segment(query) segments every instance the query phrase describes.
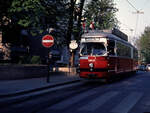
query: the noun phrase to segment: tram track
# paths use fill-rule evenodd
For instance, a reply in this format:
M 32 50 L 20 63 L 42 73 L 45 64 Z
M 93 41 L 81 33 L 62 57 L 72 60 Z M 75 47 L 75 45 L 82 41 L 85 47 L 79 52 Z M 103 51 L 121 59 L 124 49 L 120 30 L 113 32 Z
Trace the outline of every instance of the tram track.
M 18 111 L 24 113 L 37 113 L 35 112 L 40 111 L 49 107 L 55 104 L 63 101 L 67 99 L 75 96 L 79 94 L 81 94 L 85 92 L 101 86 L 103 86 L 100 88 L 106 87 L 108 87 L 107 86 L 100 82 L 85 82 L 81 81 L 83 82 L 73 83 L 75 84 L 70 84 L 63 86 L 57 87 L 52 89 L 52 88 L 48 91 L 44 93 L 39 94 L 41 95 L 36 95 L 32 93 L 31 95 L 25 95 L 14 97 L 14 101 L 10 103 L 9 101 L 0 106 L 0 109 L 2 109 L 3 113 L 7 113 L 11 111 Z M 19 111 L 22 109 L 27 110 L 25 111 Z
M 51 88 L 55 88 L 56 87 L 65 85 L 75 83 L 80 82 L 80 80 L 75 80 L 73 81 L 65 82 L 57 84 L 45 86 L 33 89 L 28 90 L 20 91 L 14 93 L 4 94 L 0 94 L 0 98 L 4 98 L 17 96 L 31 93 L 40 91 L 45 90 Z
M 58 85 L 54 87 L 45 88 L 40 90 L 32 91 L 27 93 L 27 92 L 23 94 L 20 93 L 20 94 L 8 97 L 2 98 L 0 100 L 0 109 L 6 108 L 8 107 L 22 104 L 26 103 L 30 102 L 29 103 L 33 101 L 33 102 L 40 98 L 47 96 L 48 97 L 50 96 L 50 100 L 52 99 L 53 102 L 47 105 L 47 104 L 44 106 L 47 107 L 48 105 L 55 104 L 55 102 L 58 102 L 64 100 L 70 96 L 72 95 L 72 96 L 77 94 L 88 90 L 94 88 L 99 87 L 106 90 L 111 89 L 112 87 L 117 85 L 121 81 L 116 82 L 113 84 L 107 84 L 103 82 L 97 81 L 85 81 L 79 82 L 81 81 L 78 81 L 74 82 L 61 85 Z M 50 95 L 55 95 L 56 92 L 58 94 L 61 96 L 56 95 L 59 98 L 54 98 Z M 122 79 L 125 80 L 126 82 L 126 79 Z M 48 101 L 49 100 L 46 100 L 44 101 Z M 128 80 L 130 77 L 127 79 Z M 63 93 L 60 92 L 62 91 Z M 28 105 L 27 103 L 26 105 Z M 59 92 L 61 93 L 58 93 Z
M 2 105 L 0 105 L 1 112 L 4 113 L 17 113 L 15 112 L 22 113 L 46 113 L 49 111 L 53 113 L 57 113 L 61 111 L 57 108 L 62 107 L 62 111 L 63 113 L 67 113 L 75 111 L 78 107 L 82 105 L 86 105 L 88 106 L 94 104 L 92 103 L 97 103 L 98 106 L 105 104 L 105 102 L 117 100 L 114 99 L 118 99 L 117 101 L 123 103 L 121 104 L 125 104 L 126 100 L 126 98 L 130 98 L 133 97 L 136 101 L 132 103 L 128 108 L 133 107 L 138 100 L 136 97 L 142 98 L 144 94 L 145 93 L 138 95 L 139 88 L 136 87 L 137 83 L 141 82 L 145 80 L 146 79 L 141 76 L 131 76 L 117 81 L 111 84 L 107 84 L 103 82 L 97 81 L 85 81 L 68 84 L 63 86 L 59 86 L 54 88 L 50 88 L 50 89 L 44 92 L 33 93 L 29 95 L 29 94 L 13 97 L 14 101 L 13 102 L 8 100 L 6 104 L 6 102 Z M 92 110 L 90 107 L 83 107 L 83 109 L 78 109 L 81 110 L 87 110 L 85 109 Z M 116 106 L 114 110 L 119 110 L 119 108 L 116 103 L 115 107 Z M 99 107 L 93 106 L 93 110 L 97 109 Z M 110 109 L 114 106 L 110 104 Z M 110 95 L 115 95 L 109 98 L 108 98 Z M 103 110 L 109 110 L 107 109 L 103 108 L 105 109 Z M 138 79 L 142 79 L 142 81 L 140 80 Z M 139 75 L 140 73 L 136 74 Z M 147 92 L 147 90 L 144 91 Z M 128 86 L 130 85 L 131 87 Z M 144 89 L 139 89 L 142 90 Z M 117 98 L 120 97 L 119 99 Z M 87 104 L 90 103 L 89 105 Z M 128 111 L 130 110 L 129 108 Z
M 60 102 L 77 95 L 82 93 L 93 89 L 100 86 L 105 87 L 107 86 L 102 83 L 98 82 L 85 82 L 81 81 L 83 82 L 79 82 L 57 87 L 49 89 L 50 90 L 40 93 L 42 92 L 37 92 L 41 94 L 33 94 L 23 95 L 17 96 L 7 100 L 7 101 L 2 104 L 0 104 L 0 108 L 3 113 L 9 113 L 9 112 L 13 113 L 12 111 L 16 111 L 24 113 L 35 113 L 44 109 L 48 108 L 48 107 Z M 22 111 L 20 110 L 25 109 Z M 17 112 L 13 112 L 15 113 Z

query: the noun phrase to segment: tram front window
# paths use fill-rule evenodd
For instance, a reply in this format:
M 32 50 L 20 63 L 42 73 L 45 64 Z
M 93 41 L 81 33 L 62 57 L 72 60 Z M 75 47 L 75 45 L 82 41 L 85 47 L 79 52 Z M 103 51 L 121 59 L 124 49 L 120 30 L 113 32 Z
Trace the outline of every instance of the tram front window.
M 102 55 L 106 53 L 106 49 L 103 43 L 82 43 L 81 49 L 80 53 L 81 51 L 81 55 Z

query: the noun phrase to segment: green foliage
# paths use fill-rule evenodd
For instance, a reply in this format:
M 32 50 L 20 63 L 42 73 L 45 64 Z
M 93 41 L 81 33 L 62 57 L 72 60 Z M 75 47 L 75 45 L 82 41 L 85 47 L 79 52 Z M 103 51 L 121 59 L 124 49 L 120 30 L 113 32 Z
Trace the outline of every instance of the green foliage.
M 40 56 L 33 56 L 31 60 L 31 64 L 40 64 L 41 63 Z
M 40 56 L 34 56 L 27 55 L 23 56 L 20 56 L 19 64 L 40 64 L 41 63 L 41 59 Z
M 48 28 L 54 28 L 56 32 L 54 37 L 55 37 L 57 41 L 56 44 L 60 44 L 65 41 L 64 40 L 63 38 L 65 37 L 68 21 L 68 14 L 67 9 L 68 5 L 68 1 L 64 0 L 22 0 L 1 0 L 0 3 L 0 14 L 1 12 L 0 19 L 0 29 L 2 29 L 2 23 L 3 25 L 5 24 L 6 26 L 6 21 L 8 26 L 12 25 L 15 26 L 19 24 L 20 27 L 27 29 L 30 34 L 34 36 L 39 35 L 46 31 L 48 31 Z
M 28 55 L 23 55 L 25 56 L 20 56 L 19 63 L 20 64 L 30 64 L 31 59 L 32 57 Z
M 150 27 L 146 27 L 143 34 L 141 36 L 139 40 L 139 48 L 143 57 L 144 57 L 146 63 L 150 63 Z
M 41 24 L 40 26 L 41 21 L 40 23 L 40 18 L 44 16 L 45 14 L 45 8 L 41 5 L 40 0 L 24 0 L 26 1 L 22 0 L 13 0 L 13 1 L 9 10 L 9 11 L 11 14 L 12 20 L 14 23 L 18 23 L 20 25 L 24 27 L 27 27 L 40 28 Z
M 116 14 L 117 10 L 115 7 L 115 3 L 114 5 L 113 0 L 93 0 L 88 4 L 87 5 L 85 9 L 84 17 L 87 19 L 86 21 L 88 25 L 89 26 L 92 21 L 95 22 L 95 27 L 99 29 L 109 29 L 117 26 L 118 21 L 115 17 L 115 12 Z
M 74 19 L 73 21 L 70 25 L 69 23 L 70 19 L 70 14 L 69 14 L 71 7 L 71 2 L 74 2 L 74 0 L 1 0 L 0 3 L 0 14 L 1 12 L 0 19 L 0 30 L 2 29 L 1 25 L 8 25 L 4 27 L 15 26 L 21 26 L 22 29 L 27 29 L 30 34 L 34 36 L 44 34 L 43 32 L 48 31 L 49 28 L 54 28 L 55 30 L 54 36 L 56 41 L 58 41 L 54 44 L 62 45 L 67 42 L 68 38 L 67 37 L 67 32 L 69 32 L 71 24 L 74 24 Z M 80 29 L 76 28 L 72 30 L 77 34 L 79 34 Z M 71 14 L 74 16 L 75 11 Z M 80 0 L 84 3 L 84 0 Z M 81 22 L 79 21 L 78 23 L 80 24 Z

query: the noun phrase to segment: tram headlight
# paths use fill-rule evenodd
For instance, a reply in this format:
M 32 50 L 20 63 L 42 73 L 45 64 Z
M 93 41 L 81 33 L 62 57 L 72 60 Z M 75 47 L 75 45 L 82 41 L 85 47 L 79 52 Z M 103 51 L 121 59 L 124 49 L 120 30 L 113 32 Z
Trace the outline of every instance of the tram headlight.
M 93 68 L 94 66 L 93 62 L 92 64 L 91 62 L 89 65 L 90 68 Z

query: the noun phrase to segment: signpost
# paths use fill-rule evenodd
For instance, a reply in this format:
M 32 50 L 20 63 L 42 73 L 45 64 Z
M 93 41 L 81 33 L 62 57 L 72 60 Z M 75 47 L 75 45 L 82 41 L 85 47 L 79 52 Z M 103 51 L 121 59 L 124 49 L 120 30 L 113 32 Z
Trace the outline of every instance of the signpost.
M 78 45 L 76 41 L 77 40 L 72 40 L 70 44 L 69 45 L 70 49 L 74 50 L 75 49 L 79 46 Z
M 76 41 L 77 40 L 72 40 L 70 44 L 69 45 L 69 46 L 71 50 L 71 60 L 70 58 L 71 67 L 75 66 L 74 65 L 74 50 L 77 49 L 78 45 Z
M 44 35 L 46 36 L 43 36 L 42 40 L 42 44 L 45 48 L 49 48 L 53 46 L 54 44 L 54 40 L 53 36 L 49 35 Z M 50 66 L 49 61 L 49 57 L 52 55 L 49 55 L 49 49 L 48 51 L 47 61 L 48 69 L 47 81 L 49 84 L 49 73 L 50 69 L 49 64 Z

